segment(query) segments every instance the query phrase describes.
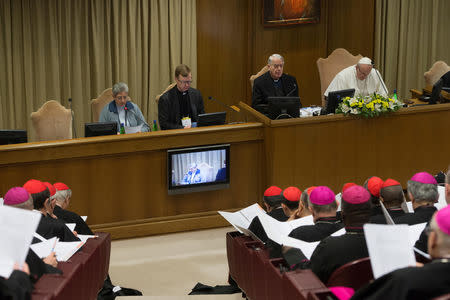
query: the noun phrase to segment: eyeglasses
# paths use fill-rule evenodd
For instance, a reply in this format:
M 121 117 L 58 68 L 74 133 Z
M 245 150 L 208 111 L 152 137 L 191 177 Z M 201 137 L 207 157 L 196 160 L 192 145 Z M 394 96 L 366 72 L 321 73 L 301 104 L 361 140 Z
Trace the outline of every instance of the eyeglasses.
M 272 66 L 276 69 L 281 68 L 283 68 L 284 64 L 274 64 L 270 65 Z
M 185 81 L 177 79 L 181 84 L 188 85 L 192 84 L 192 80 L 188 81 Z
M 128 99 L 128 96 L 119 96 L 115 98 L 119 99 L 117 100 L 123 100 L 121 99 L 126 100 Z

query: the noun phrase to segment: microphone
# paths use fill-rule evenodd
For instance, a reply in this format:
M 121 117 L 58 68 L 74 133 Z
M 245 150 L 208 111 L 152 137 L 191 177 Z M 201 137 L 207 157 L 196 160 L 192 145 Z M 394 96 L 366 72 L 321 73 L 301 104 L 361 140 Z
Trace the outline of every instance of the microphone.
M 149 127 L 149 131 L 150 129 L 150 127 L 148 123 L 137 114 L 135 114 L 137 113 L 133 111 L 135 110 L 129 110 L 127 106 L 124 107 L 125 112 L 129 112 L 128 111 L 134 114 L 138 120 L 142 121 L 143 123 Z
M 380 83 L 382 86 L 386 94 L 386 96 L 388 96 L 388 92 L 384 84 L 378 71 L 375 67 L 374 61 L 372 59 L 372 66 L 376 73 Z
M 209 96 L 208 99 L 212 101 L 215 101 L 222 105 L 224 107 L 233 111 L 240 112 L 240 108 L 238 108 L 238 107 L 234 105 L 230 106 L 217 99 L 216 99 L 211 96 Z
M 297 88 L 297 86 L 294 82 L 294 88 L 285 96 L 287 97 L 291 95 Z
M 76 129 L 74 123 L 74 113 L 72 109 L 72 98 L 68 98 L 69 106 L 71 112 L 72 122 L 72 129 L 74 137 L 77 138 Z

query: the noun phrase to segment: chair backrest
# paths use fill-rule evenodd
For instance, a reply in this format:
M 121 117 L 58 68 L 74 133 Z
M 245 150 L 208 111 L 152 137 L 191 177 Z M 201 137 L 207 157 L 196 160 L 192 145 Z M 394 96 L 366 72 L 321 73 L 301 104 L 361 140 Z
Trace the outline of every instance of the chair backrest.
M 99 121 L 100 114 L 105 105 L 112 101 L 114 97 L 112 93 L 112 88 L 108 88 L 103 91 L 97 98 L 91 100 L 92 119 L 94 123 Z
M 175 83 L 171 83 L 163 92 L 155 97 L 155 101 L 157 104 L 159 100 L 162 95 L 171 89 L 177 84 Z
M 337 48 L 326 58 L 319 58 L 317 61 L 317 65 L 319 73 L 321 86 L 321 90 L 322 106 L 325 107 L 325 100 L 323 95 L 326 90 L 331 82 L 338 73 L 345 68 L 355 64 L 363 57 L 359 54 L 355 56 L 350 53 L 345 49 L 341 48 Z
M 449 66 L 443 61 L 438 61 L 433 64 L 433 66 L 428 71 L 424 73 L 425 82 L 427 86 L 431 86 L 435 84 L 444 74 L 450 71 L 450 66 Z
M 213 167 L 212 167 L 208 164 L 204 162 L 203 161 L 200 165 L 199 163 L 198 169 L 200 169 L 200 173 L 202 177 L 203 182 L 210 182 L 214 181 L 215 177 L 214 179 Z
M 372 268 L 370 262 L 370 258 L 366 257 L 348 263 L 340 267 L 333 272 L 328 281 L 326 285 L 329 287 L 336 286 L 350 287 L 356 290 L 372 280 L 373 280 L 373 275 Z
M 254 80 L 264 74 L 269 70 L 269 68 L 266 64 L 257 74 L 251 75 L 249 81 L 250 79 L 251 88 L 253 89 Z
M 32 125 L 36 133 L 36 141 L 43 141 L 52 140 L 71 139 L 72 137 L 72 119 L 71 110 L 67 109 L 58 102 L 54 100 L 50 100 L 43 104 L 39 110 L 31 114 Z

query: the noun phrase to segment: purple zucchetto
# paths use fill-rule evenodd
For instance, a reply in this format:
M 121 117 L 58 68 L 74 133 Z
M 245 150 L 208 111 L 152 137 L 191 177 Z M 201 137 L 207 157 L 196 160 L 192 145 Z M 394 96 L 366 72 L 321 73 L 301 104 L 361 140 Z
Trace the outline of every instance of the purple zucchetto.
M 309 197 L 309 199 L 312 204 L 319 205 L 328 205 L 334 202 L 335 200 L 335 195 L 333 191 L 329 188 L 325 186 L 319 186 L 315 188 L 314 188 L 311 193 Z
M 441 231 L 448 235 L 450 235 L 450 205 L 448 205 L 444 208 L 443 208 L 436 213 L 435 219 L 437 224 Z
M 21 187 L 13 187 L 5 194 L 4 199 L 4 205 L 15 205 L 23 203 L 30 199 L 30 195 L 26 189 Z
M 410 180 L 424 184 L 432 184 L 437 185 L 437 182 L 435 178 L 430 174 L 426 172 L 421 172 L 417 173 L 413 176 L 412 176 Z
M 344 191 L 342 194 L 342 200 L 348 203 L 353 204 L 359 204 L 364 203 L 370 200 L 370 194 L 364 187 L 357 185 L 356 186 L 352 186 Z

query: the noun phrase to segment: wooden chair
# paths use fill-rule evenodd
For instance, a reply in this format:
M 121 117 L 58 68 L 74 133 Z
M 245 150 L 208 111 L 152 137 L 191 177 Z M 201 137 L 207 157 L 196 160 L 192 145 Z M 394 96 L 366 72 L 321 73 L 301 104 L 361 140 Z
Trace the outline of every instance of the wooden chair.
M 410 89 L 412 99 L 417 99 L 421 98 L 425 94 L 431 94 L 432 89 L 434 84 L 446 73 L 450 71 L 450 67 L 443 61 L 436 61 L 433 65 L 428 71 L 424 73 L 425 84 L 426 84 L 425 88 L 421 91 L 417 89 Z M 450 94 L 444 91 L 440 91 L 444 102 L 450 102 Z M 422 103 L 419 101 L 413 101 L 415 102 Z M 427 102 L 422 102 L 425 103 Z
M 249 81 L 250 79 L 251 88 L 253 89 L 254 80 L 264 74 L 269 70 L 269 68 L 266 64 L 258 73 L 251 76 L 250 77 Z
M 323 95 L 326 90 L 336 75 L 342 70 L 352 65 L 355 65 L 363 56 L 359 54 L 355 56 L 350 53 L 345 49 L 341 48 L 337 48 L 326 58 L 319 58 L 317 61 L 317 65 L 319 73 L 320 78 L 321 88 L 322 106 L 325 107 L 325 99 Z
M 446 73 L 450 71 L 450 66 L 449 66 L 443 61 L 436 61 L 433 65 L 428 71 L 424 73 L 425 82 L 427 86 L 432 86 Z
M 103 91 L 97 98 L 91 100 L 90 105 L 91 103 L 92 117 L 93 122 L 98 122 L 99 120 L 100 114 L 105 105 L 106 105 L 114 99 L 112 92 L 112 88 L 108 88 Z
M 155 97 L 155 101 L 157 104 L 159 100 L 162 95 L 171 89 L 177 84 L 175 83 L 171 83 L 163 92 Z
M 36 133 L 36 141 L 43 141 L 52 140 L 71 139 L 72 137 L 72 119 L 71 110 L 67 109 L 58 102 L 54 100 L 50 100 L 43 104 L 39 110 L 31 114 L 32 125 Z
M 329 287 L 335 286 L 339 286 L 350 287 L 357 290 L 361 287 L 369 282 L 374 279 L 369 257 L 359 259 L 348 263 L 340 267 L 333 272 L 328 281 L 326 285 Z

